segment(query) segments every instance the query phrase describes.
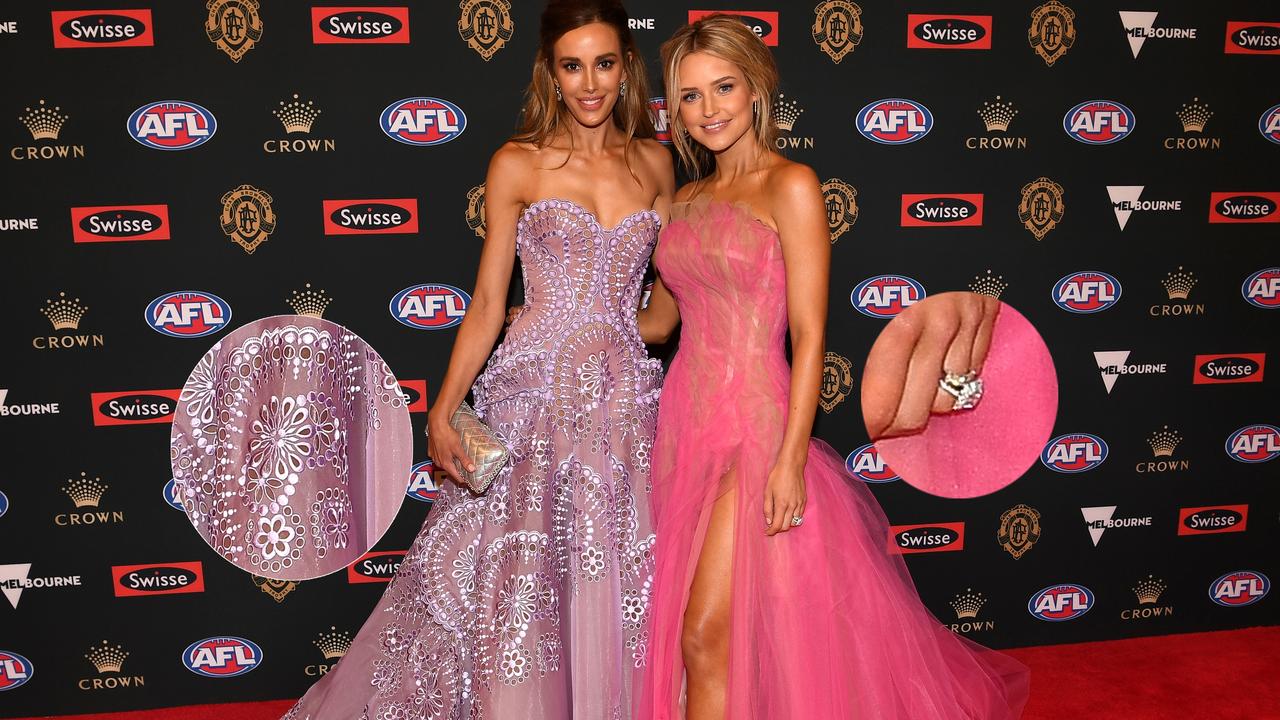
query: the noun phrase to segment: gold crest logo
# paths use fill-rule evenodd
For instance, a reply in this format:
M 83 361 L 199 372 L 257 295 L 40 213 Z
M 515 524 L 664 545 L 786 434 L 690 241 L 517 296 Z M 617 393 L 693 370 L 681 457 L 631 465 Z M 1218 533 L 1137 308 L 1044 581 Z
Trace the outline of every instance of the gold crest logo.
M 828 413 L 847 398 L 851 391 L 853 382 L 851 371 L 851 364 L 849 360 L 833 352 L 825 352 L 819 402 L 823 410 Z
M 1064 213 L 1063 189 L 1060 185 L 1045 177 L 1041 177 L 1024 186 L 1021 191 L 1021 200 L 1018 207 L 1019 217 L 1025 227 L 1039 240 L 1056 227 L 1057 223 L 1061 221 Z
M 467 195 L 468 203 L 466 214 L 467 225 L 474 231 L 477 236 L 483 239 L 486 237 L 486 223 L 485 202 L 486 184 L 481 184 L 469 190 Z
M 861 7 L 847 0 L 824 0 L 815 9 L 815 19 L 811 32 L 814 41 L 836 64 L 840 63 L 844 56 L 855 49 L 863 38 L 863 27 L 861 21 Z
M 1019 504 L 1004 512 L 1000 519 L 1000 525 L 997 538 L 1003 548 L 1016 559 L 1032 548 L 1035 543 L 1040 539 L 1041 531 L 1039 522 L 1041 514 L 1036 510 L 1024 504 Z
M 1032 11 L 1028 37 L 1031 47 L 1040 55 L 1047 65 L 1051 66 L 1072 47 L 1076 39 L 1074 23 L 1075 12 L 1056 0 L 1050 0 Z
M 824 182 L 821 187 L 826 208 L 828 225 L 831 242 L 834 244 L 838 238 L 851 228 L 858 218 L 859 209 L 856 202 L 857 190 L 838 178 L 831 178 Z
M 258 13 L 259 4 L 258 0 L 208 0 L 206 7 L 209 11 L 205 25 L 205 31 L 208 39 L 227 54 L 233 62 L 238 62 L 261 39 L 263 31 L 262 21 Z
M 243 185 L 223 195 L 221 201 L 223 207 L 220 219 L 223 232 L 239 245 L 248 253 L 252 254 L 262 242 L 266 241 L 276 228 L 276 218 L 271 206 L 272 200 L 270 195 L 250 185 Z
M 458 23 L 458 32 L 462 39 L 486 61 L 490 60 L 513 36 L 514 27 L 510 11 L 512 6 L 508 0 L 462 0 L 459 5 L 461 11 Z
M 265 577 L 257 575 L 251 575 L 252 582 L 278 603 L 282 602 L 286 596 L 298 587 L 299 583 L 294 581 L 275 579 Z

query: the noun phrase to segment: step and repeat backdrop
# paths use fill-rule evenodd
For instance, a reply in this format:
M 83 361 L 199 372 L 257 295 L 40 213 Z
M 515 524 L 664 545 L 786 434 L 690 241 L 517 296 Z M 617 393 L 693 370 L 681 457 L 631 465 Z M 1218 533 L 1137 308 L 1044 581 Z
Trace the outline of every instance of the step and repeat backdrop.
M 279 0 L 146 1 L 115 3 L 28 2 L 0 7 L 5 191 L 0 199 L 4 310 L 0 380 L 0 717 L 296 697 L 340 660 L 430 510 L 436 483 L 420 433 L 463 314 L 485 232 L 483 179 L 489 155 L 514 129 L 535 48 L 541 3 L 531 0 L 437 0 L 359 7 Z M 905 553 L 925 604 L 953 631 L 996 648 L 1276 624 L 1280 615 L 1273 579 L 1280 579 L 1280 416 L 1275 374 L 1280 307 L 1280 10 L 1272 3 L 991 2 L 939 3 L 667 0 L 629 3 L 634 35 L 654 70 L 659 43 L 689 19 L 717 9 L 740 16 L 774 51 L 782 72 L 778 149 L 817 169 L 828 204 L 833 260 L 827 366 L 816 433 L 849 455 L 850 471 L 873 488 L 894 526 L 885 551 Z M 199 358 L 234 326 L 279 313 L 321 316 L 350 328 L 386 359 L 409 399 L 415 446 L 402 509 L 383 541 L 342 573 L 289 583 L 240 572 L 205 546 L 173 499 L 167 440 L 180 388 Z M 958 289 L 996 295 L 1033 321 L 1049 346 L 1061 384 L 1058 423 L 1039 460 L 1013 485 L 979 500 L 943 500 L 906 486 L 868 445 L 857 402 L 862 361 L 887 318 L 927 295 Z M 663 134 L 667 104 L 650 101 Z

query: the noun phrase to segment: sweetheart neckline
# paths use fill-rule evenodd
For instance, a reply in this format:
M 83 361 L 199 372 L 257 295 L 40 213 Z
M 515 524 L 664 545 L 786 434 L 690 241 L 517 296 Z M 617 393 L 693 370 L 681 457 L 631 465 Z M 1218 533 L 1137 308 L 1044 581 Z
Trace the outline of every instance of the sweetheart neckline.
M 529 204 L 521 213 L 518 224 L 523 224 L 532 210 L 539 206 L 546 207 L 549 202 L 561 202 L 571 205 L 589 217 L 602 232 L 612 232 L 621 228 L 637 216 L 648 214 L 653 215 L 656 222 L 661 226 L 661 216 L 651 208 L 643 208 L 635 211 L 625 216 L 617 223 L 611 226 L 605 226 L 594 212 L 576 201 L 553 197 L 548 197 Z

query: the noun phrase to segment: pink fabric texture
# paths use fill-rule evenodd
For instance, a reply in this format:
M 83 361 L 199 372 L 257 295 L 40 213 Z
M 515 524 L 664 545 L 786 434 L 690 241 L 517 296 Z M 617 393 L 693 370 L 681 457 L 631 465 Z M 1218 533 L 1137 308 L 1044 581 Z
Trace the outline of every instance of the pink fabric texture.
M 656 251 L 657 268 L 679 304 L 683 325 L 680 348 L 665 383 L 652 462 L 653 498 L 658 537 L 654 606 L 646 675 L 637 718 L 664 720 L 682 717 L 682 619 L 713 502 L 723 492 L 736 486 L 727 718 L 732 720 L 937 719 L 968 718 L 988 720 L 1018 717 L 1027 694 L 1028 676 L 1024 665 L 951 633 L 921 604 L 902 557 L 887 555 L 888 522 L 869 490 L 846 472 L 841 457 L 820 440 L 811 440 L 805 474 L 808 502 L 803 526 L 771 538 L 764 535 L 763 490 L 785 428 L 790 372 L 783 349 L 787 323 L 784 264 L 777 234 L 751 216 L 747 206 L 704 201 L 677 205 Z
M 949 498 L 971 498 L 994 492 L 1013 482 L 1034 463 L 1051 434 L 1057 412 L 1058 390 L 1054 363 L 1040 335 L 1026 318 L 1010 306 L 1002 303 L 994 326 L 991 345 L 981 375 L 984 382 L 984 394 L 976 409 L 931 417 L 925 431 L 916 435 L 876 441 L 881 458 L 906 482 L 929 493 Z

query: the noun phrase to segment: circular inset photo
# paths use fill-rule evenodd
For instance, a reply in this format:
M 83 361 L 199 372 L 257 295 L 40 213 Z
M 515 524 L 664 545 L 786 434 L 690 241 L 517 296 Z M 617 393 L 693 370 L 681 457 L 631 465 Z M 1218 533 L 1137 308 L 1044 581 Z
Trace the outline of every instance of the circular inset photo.
M 405 478 L 411 464 L 412 434 L 406 399 L 389 367 L 367 343 L 341 325 L 315 317 L 290 315 L 264 318 L 241 327 L 223 337 L 200 360 L 182 388 L 172 426 L 170 451 L 176 498 L 203 539 L 221 556 L 249 573 L 282 580 L 309 580 L 342 569 L 368 551 L 389 528 L 405 496 Z
M 864 367 L 861 390 L 862 417 L 880 460 L 906 483 L 935 495 L 951 498 L 970 498 L 988 494 L 1011 484 L 1036 461 L 1053 428 L 1059 399 L 1056 372 L 1046 345 L 1032 324 L 1012 307 L 991 296 L 969 292 L 950 292 L 930 296 L 901 312 L 885 326 L 873 346 Z

